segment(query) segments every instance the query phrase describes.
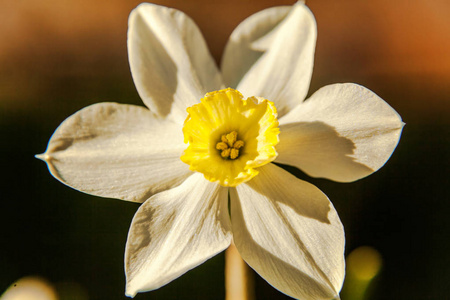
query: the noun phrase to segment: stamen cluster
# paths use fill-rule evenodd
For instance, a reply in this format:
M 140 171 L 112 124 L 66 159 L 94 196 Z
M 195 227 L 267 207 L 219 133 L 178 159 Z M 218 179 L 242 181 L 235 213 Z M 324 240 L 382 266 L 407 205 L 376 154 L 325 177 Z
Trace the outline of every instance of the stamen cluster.
M 239 149 L 240 149 L 244 146 L 244 142 L 241 140 L 237 140 L 237 132 L 235 131 L 230 132 L 230 133 L 225 135 L 225 134 L 221 136 L 221 142 L 216 143 L 216 149 L 221 151 L 221 155 L 222 157 L 227 159 L 228 158 L 233 160 L 239 157 Z

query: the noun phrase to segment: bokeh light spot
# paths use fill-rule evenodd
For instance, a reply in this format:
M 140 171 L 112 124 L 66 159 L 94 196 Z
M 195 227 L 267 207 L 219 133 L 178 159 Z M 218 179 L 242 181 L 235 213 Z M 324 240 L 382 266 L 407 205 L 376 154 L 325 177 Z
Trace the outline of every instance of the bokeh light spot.
M 382 266 L 382 258 L 379 252 L 375 249 L 371 247 L 367 246 L 362 246 L 352 251 L 347 258 L 347 271 L 353 275 L 360 280 L 369 281 L 375 277 L 379 272 Z
M 0 298 L 2 300 L 58 300 L 57 294 L 53 286 L 49 282 L 42 278 L 38 277 L 33 277 L 24 277 L 13 283 L 4 293 Z

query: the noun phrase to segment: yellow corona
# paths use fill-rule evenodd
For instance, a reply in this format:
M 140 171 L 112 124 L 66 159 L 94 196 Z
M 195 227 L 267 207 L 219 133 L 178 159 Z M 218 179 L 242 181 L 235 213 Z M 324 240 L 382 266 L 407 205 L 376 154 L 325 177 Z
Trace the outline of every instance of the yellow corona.
M 279 132 L 276 108 L 272 102 L 260 97 L 250 97 L 244 100 L 241 93 L 233 89 L 229 88 L 205 94 L 200 103 L 186 109 L 188 114 L 183 126 L 184 141 L 189 144 L 180 159 L 190 166 L 190 170 L 203 173 L 206 179 L 213 182 L 217 181 L 223 186 L 228 186 L 232 187 L 249 180 L 258 174 L 257 168 L 262 166 L 274 160 L 277 155 L 275 147 L 279 140 L 278 136 Z

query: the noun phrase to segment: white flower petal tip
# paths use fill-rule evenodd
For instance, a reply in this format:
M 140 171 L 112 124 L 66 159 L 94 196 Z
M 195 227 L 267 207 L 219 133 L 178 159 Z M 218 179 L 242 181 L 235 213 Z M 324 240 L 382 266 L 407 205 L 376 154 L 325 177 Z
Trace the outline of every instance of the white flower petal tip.
M 144 103 L 155 113 L 161 117 L 168 117 L 182 124 L 186 116 L 185 109 L 195 103 L 207 92 L 218 89 L 223 85 L 221 75 L 196 24 L 184 13 L 175 9 L 148 3 L 142 3 L 131 12 L 129 19 L 128 38 L 127 44 L 130 68 L 136 88 Z
M 366 177 L 381 168 L 391 156 L 399 141 L 404 124 L 399 114 L 383 100 L 367 88 L 356 84 L 347 83 L 345 84 L 334 84 L 321 88 L 306 101 L 298 106 L 287 115 L 280 120 L 280 142 L 276 149 L 279 153 L 276 162 L 297 167 L 312 177 L 321 177 L 340 182 L 350 182 Z
M 36 158 L 45 162 L 48 162 L 46 161 L 50 160 L 50 156 L 45 153 L 41 153 L 43 154 L 36 154 L 35 157 Z
M 230 86 L 235 87 L 245 95 L 257 95 L 273 101 L 276 106 L 280 118 L 303 100 L 307 94 L 312 74 L 315 45 L 317 34 L 316 24 L 313 14 L 303 3 L 299 2 L 289 7 L 276 7 L 267 9 L 253 15 L 242 22 L 233 32 L 225 49 L 222 65 L 224 80 Z
M 125 257 L 125 265 L 127 281 L 126 294 L 132 297 L 137 293 L 156 289 L 168 283 L 227 248 L 231 242 L 231 227 L 228 212 L 228 190 L 215 183 L 205 181 L 201 173 L 195 173 L 179 186 L 155 195 L 140 206 L 133 219 L 128 236 Z
M 128 297 L 133 298 L 135 297 L 138 291 L 130 289 L 132 288 L 130 287 L 129 286 L 127 283 L 126 288 L 125 295 Z
M 250 181 L 230 190 L 231 204 L 231 211 L 234 241 L 242 257 L 256 272 L 277 289 L 291 297 L 310 300 L 321 299 L 331 299 L 337 295 L 341 289 L 345 274 L 344 248 L 345 244 L 344 230 L 336 211 L 326 195 L 314 186 L 297 178 L 272 163 L 260 168 L 260 174 Z

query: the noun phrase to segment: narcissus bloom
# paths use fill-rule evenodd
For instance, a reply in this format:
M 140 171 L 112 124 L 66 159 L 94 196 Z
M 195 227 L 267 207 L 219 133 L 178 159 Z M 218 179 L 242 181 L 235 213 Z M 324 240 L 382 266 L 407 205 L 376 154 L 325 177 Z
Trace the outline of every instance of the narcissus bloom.
M 336 211 L 326 195 L 314 186 L 294 176 L 272 162 L 294 166 L 310 175 L 342 182 L 350 182 L 365 177 L 383 166 L 397 145 L 403 124 L 399 115 L 384 101 L 368 89 L 355 84 L 337 84 L 324 87 L 305 100 L 311 78 L 316 37 L 316 25 L 313 15 L 302 2 L 290 7 L 276 7 L 264 10 L 248 18 L 232 33 L 225 50 L 220 72 L 216 66 L 197 27 L 189 17 L 177 10 L 151 4 L 140 4 L 131 14 L 129 20 L 128 47 L 131 70 L 138 92 L 147 108 L 113 103 L 103 103 L 90 106 L 78 112 L 63 122 L 50 139 L 46 152 L 38 157 L 46 161 L 53 176 L 75 189 L 95 195 L 143 203 L 132 221 L 126 248 L 127 295 L 132 296 L 139 292 L 157 289 L 227 248 L 233 240 L 243 259 L 271 285 L 290 296 L 305 299 L 330 299 L 338 296 L 344 277 L 344 230 Z

